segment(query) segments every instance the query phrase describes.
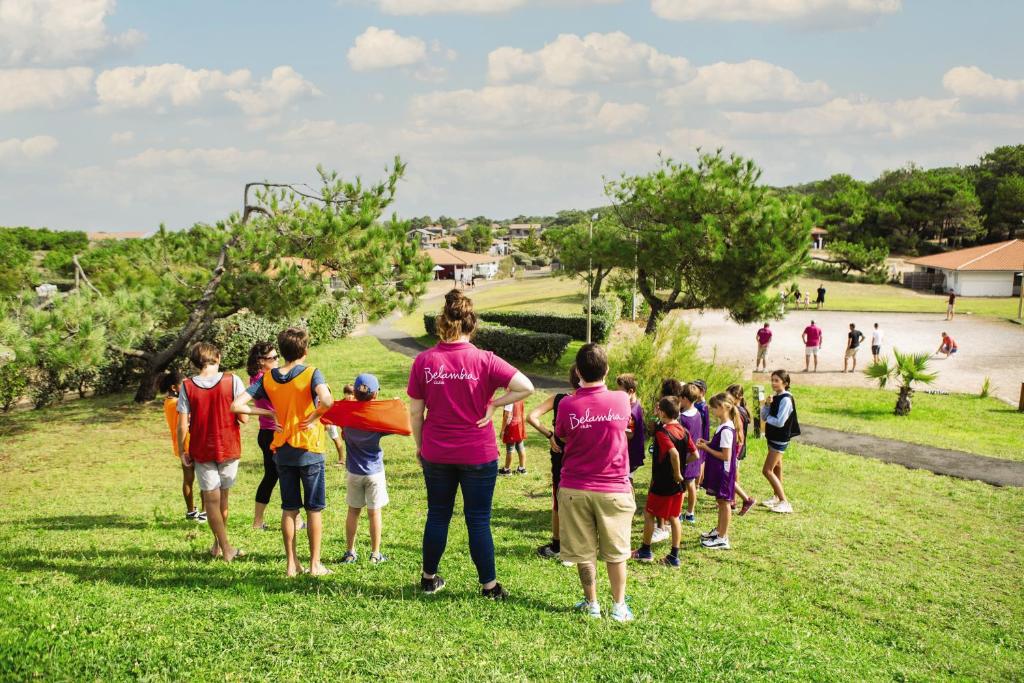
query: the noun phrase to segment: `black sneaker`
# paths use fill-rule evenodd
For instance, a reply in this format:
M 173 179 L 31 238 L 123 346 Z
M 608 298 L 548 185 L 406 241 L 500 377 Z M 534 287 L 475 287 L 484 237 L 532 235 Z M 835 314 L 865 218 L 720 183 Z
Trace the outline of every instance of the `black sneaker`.
M 515 470 L 516 474 L 523 475 L 527 474 L 527 469 L 524 467 L 519 467 Z
M 537 548 L 537 553 L 539 557 L 546 559 L 557 559 L 560 555 L 558 551 L 555 551 L 550 543 L 549 543 Z
M 498 601 L 506 600 L 509 596 L 508 592 L 504 589 L 500 583 L 496 583 L 491 589 L 482 589 L 482 593 L 483 597 Z
M 425 578 L 421 577 L 421 590 L 427 594 L 434 594 L 442 590 L 446 584 L 445 580 L 440 575 L 436 575 L 432 578 Z
M 507 475 L 511 475 L 511 469 L 507 468 L 499 468 L 498 470 L 498 474 L 503 476 Z

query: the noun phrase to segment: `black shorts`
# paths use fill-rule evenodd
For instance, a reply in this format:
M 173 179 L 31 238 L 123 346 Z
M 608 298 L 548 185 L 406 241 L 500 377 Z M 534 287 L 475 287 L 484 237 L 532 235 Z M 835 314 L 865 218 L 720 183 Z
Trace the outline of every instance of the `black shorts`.
M 880 345 L 874 345 L 870 348 L 872 349 L 872 354 L 876 356 L 880 355 L 881 347 Z

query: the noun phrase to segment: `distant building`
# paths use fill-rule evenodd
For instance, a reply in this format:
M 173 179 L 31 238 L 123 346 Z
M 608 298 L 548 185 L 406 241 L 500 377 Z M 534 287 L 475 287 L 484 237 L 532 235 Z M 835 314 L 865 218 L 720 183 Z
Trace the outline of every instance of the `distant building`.
M 140 239 L 152 236 L 156 231 L 116 231 L 112 232 L 106 231 L 100 231 L 88 232 L 87 236 L 90 241 L 117 240 L 130 239 Z
M 1021 275 L 1024 270 L 1024 240 L 1015 239 L 1007 241 L 913 259 L 909 259 L 907 263 L 914 266 L 916 272 L 904 274 L 904 283 L 913 288 L 935 290 L 946 292 L 951 290 L 961 296 L 994 297 L 1007 297 L 1020 295 Z
M 541 224 L 511 224 L 509 227 L 509 236 L 514 240 L 525 239 L 533 235 L 539 238 L 542 231 L 542 227 Z
M 492 255 L 478 254 L 447 248 L 429 248 L 424 251 L 435 265 L 435 279 L 441 280 L 448 279 L 459 281 L 465 281 L 473 277 L 491 279 L 497 275 L 500 261 L 500 257 Z

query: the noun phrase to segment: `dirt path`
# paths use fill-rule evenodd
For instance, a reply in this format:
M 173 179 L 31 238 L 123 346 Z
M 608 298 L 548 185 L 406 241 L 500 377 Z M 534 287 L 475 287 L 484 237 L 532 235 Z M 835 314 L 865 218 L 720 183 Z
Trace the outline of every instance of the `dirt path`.
M 842 374 L 842 367 L 849 323 L 854 322 L 866 338 L 858 355 L 858 371 L 871 362 L 870 342 L 873 323 L 878 322 L 883 333 L 883 353 L 890 353 L 894 347 L 906 352 L 934 352 L 939 345 L 941 332 L 946 331 L 958 342 L 959 352 L 948 360 L 941 356 L 935 357 L 932 365 L 939 375 L 934 388 L 949 392 L 978 393 L 986 377 L 991 378 L 991 394 L 1016 405 L 1024 377 L 1024 327 L 1009 322 L 959 315 L 951 322 L 946 322 L 943 315 L 915 313 L 857 313 L 801 310 L 789 313 L 785 319 L 770 323 L 774 334 L 768 357 L 769 368 L 783 367 L 796 374 L 804 369 L 804 349 L 800 334 L 812 319 L 823 329 L 824 343 L 819 355 L 819 372 L 799 375 L 800 383 L 831 386 L 875 386 L 862 373 Z M 760 324 L 739 325 L 728 320 L 720 310 L 703 313 L 687 312 L 682 315 L 699 336 L 702 355 L 739 365 L 750 376 L 756 354 L 755 333 Z

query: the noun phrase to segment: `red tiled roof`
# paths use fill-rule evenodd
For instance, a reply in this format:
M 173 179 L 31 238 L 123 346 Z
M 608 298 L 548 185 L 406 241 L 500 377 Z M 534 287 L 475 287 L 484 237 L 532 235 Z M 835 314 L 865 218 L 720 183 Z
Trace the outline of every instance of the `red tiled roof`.
M 497 262 L 501 258 L 482 254 L 477 254 L 453 249 L 431 248 L 423 250 L 435 265 L 448 266 L 467 266 Z
M 1024 269 L 1024 240 L 1015 239 L 998 243 L 969 248 L 935 255 L 907 260 L 909 264 L 946 270 L 969 271 L 1019 271 Z

